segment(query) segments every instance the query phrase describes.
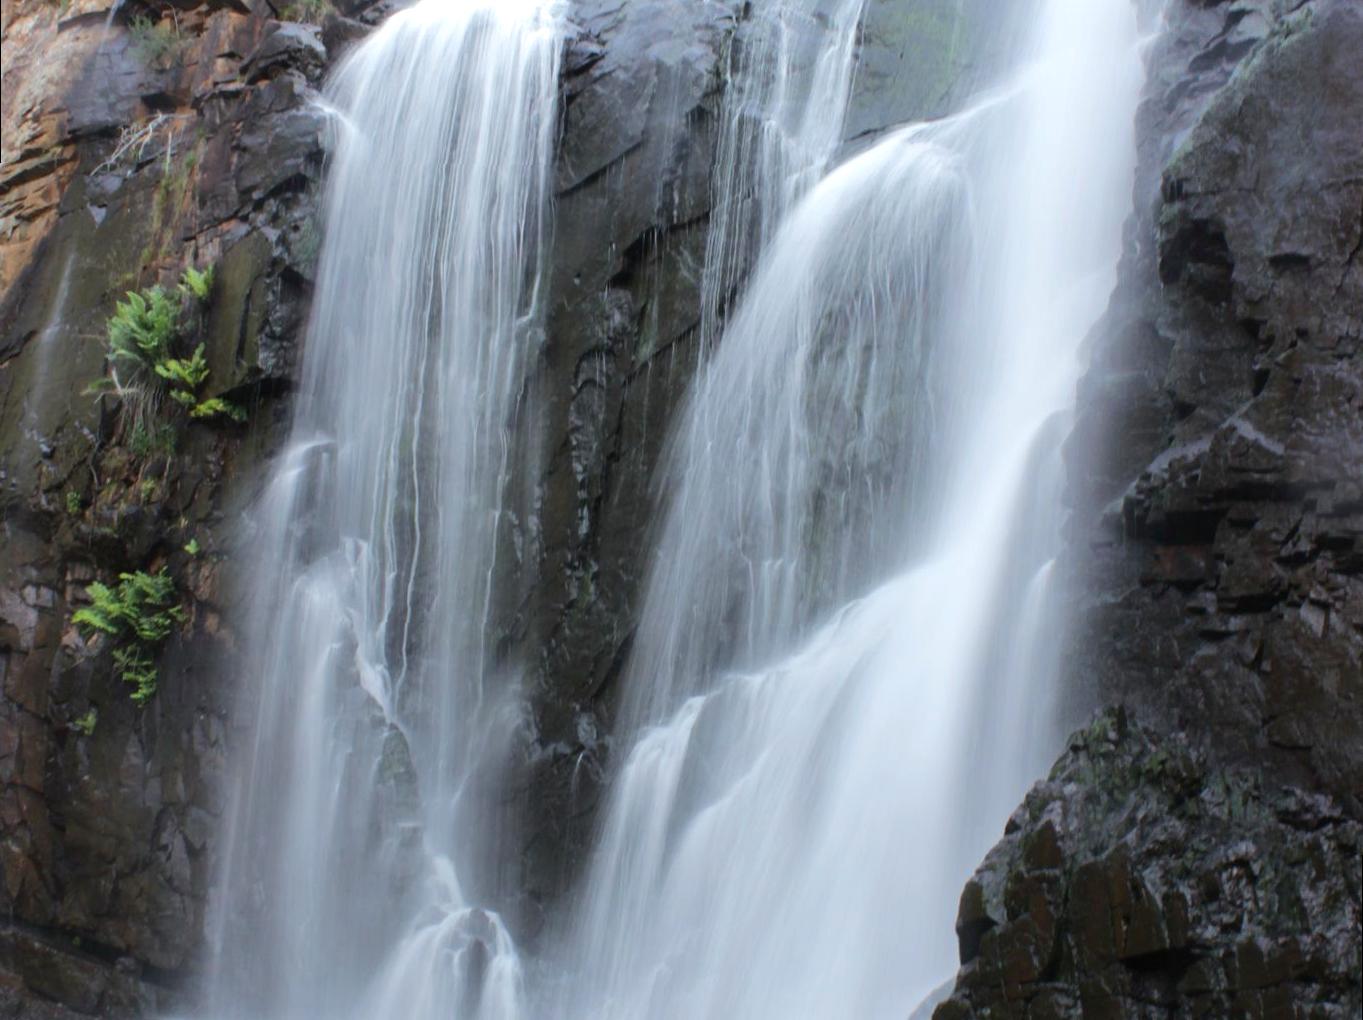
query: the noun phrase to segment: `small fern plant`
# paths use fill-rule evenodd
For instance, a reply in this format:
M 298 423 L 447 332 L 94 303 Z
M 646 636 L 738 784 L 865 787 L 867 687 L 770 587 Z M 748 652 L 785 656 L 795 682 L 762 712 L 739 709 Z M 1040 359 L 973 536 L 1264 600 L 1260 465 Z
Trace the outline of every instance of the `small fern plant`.
M 201 400 L 197 392 L 207 379 L 209 370 L 204 354 L 205 347 L 201 343 L 188 359 L 167 358 L 155 366 L 155 373 L 170 384 L 169 396 L 187 409 L 191 418 L 200 419 L 225 416 L 239 422 L 246 421 L 246 414 L 239 406 L 219 397 Z
M 155 414 L 164 392 L 164 387 L 158 378 L 155 365 L 169 357 L 180 328 L 180 309 L 178 301 L 158 286 L 139 292 L 129 292 L 108 321 L 106 345 L 110 374 L 90 386 L 89 391 L 96 394 L 114 393 L 128 409 L 134 426 L 142 425 Z
M 208 378 L 209 370 L 204 354 L 205 346 L 200 343 L 189 359 L 172 358 L 168 357 L 156 363 L 154 367 L 155 374 L 170 384 L 170 396 L 179 403 L 192 408 L 197 403 L 196 392 Z
M 212 266 L 202 270 L 187 266 L 174 294 L 156 286 L 140 292 L 128 292 L 125 301 L 119 302 L 107 325 L 108 376 L 89 386 L 89 393 L 113 393 L 128 407 L 134 434 L 139 428 L 147 432 L 147 422 L 156 414 L 166 396 L 185 407 L 192 419 L 227 417 L 239 422 L 246 420 L 245 410 L 221 397 L 200 399 L 200 392 L 210 373 L 202 343 L 187 359 L 174 353 L 186 333 L 182 318 L 182 297 L 205 305 L 210 299 L 214 277 Z
M 191 297 L 201 303 L 207 303 L 211 292 L 214 275 L 213 267 L 210 266 L 201 271 L 190 265 L 184 270 L 179 285 L 180 292 Z
M 87 588 L 92 603 L 73 614 L 72 621 L 86 639 L 103 634 L 117 642 L 113 655 L 115 670 L 120 679 L 134 688 L 131 698 L 138 704 L 145 703 L 156 691 L 158 678 L 155 662 L 155 652 L 185 619 L 174 581 L 164 569 L 154 574 L 141 571 L 120 574 L 118 584 L 113 587 L 94 581 Z
M 190 410 L 190 417 L 196 419 L 207 419 L 219 417 L 227 417 L 239 423 L 244 423 L 247 419 L 247 413 L 241 406 L 219 397 L 215 397 L 196 402 Z
M 158 285 L 142 292 L 128 292 L 126 301 L 117 304 L 115 313 L 108 323 L 109 352 L 112 359 L 138 367 L 150 365 L 167 356 L 180 327 L 180 307 L 173 297 Z

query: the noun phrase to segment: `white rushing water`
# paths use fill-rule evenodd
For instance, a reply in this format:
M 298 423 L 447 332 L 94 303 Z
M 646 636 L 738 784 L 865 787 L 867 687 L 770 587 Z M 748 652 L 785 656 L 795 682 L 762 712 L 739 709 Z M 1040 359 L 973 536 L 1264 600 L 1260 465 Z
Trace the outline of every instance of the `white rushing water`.
M 952 928 L 960 887 L 1057 747 L 1053 654 L 1061 638 L 1050 574 L 1061 521 L 1059 448 L 1078 376 L 1080 345 L 1111 293 L 1133 181 L 1135 107 L 1142 77 L 1134 9 L 1127 0 L 1041 0 L 1009 84 L 954 117 L 901 131 L 828 175 L 776 233 L 694 392 L 669 462 L 669 498 L 627 681 L 625 724 L 642 727 L 615 780 L 603 832 L 563 955 L 572 990 L 555 1015 L 604 1019 L 904 1017 L 956 969 Z
M 823 175 L 840 142 L 854 68 L 855 47 L 864 0 L 771 0 L 753 7 L 737 32 L 720 123 L 712 187 L 712 208 L 701 286 L 701 347 L 704 356 L 717 339 L 725 304 L 795 204 Z M 772 416 L 791 410 L 776 405 L 799 400 L 799 381 L 772 377 L 770 391 L 757 394 L 763 407 L 726 406 L 726 400 L 757 392 L 770 365 L 751 358 L 728 374 L 708 373 L 706 385 L 728 388 L 694 400 L 718 411 L 746 415 L 746 421 L 713 422 L 709 413 L 692 416 L 684 443 L 696 463 L 693 469 L 712 473 L 708 484 L 691 484 L 669 510 L 671 523 L 651 556 L 663 565 L 650 578 L 654 592 L 685 587 L 690 598 L 646 597 L 639 644 L 653 654 L 645 669 L 635 668 L 625 686 L 625 719 L 646 718 L 647 706 L 666 701 L 678 676 L 698 674 L 727 644 L 721 631 L 734 625 L 716 606 L 743 600 L 740 593 L 752 582 L 725 544 L 745 522 L 743 502 L 762 497 L 758 489 L 726 484 L 734 462 L 771 470 L 757 446 Z M 823 259 L 830 269 L 846 255 L 834 238 L 830 247 L 798 253 L 788 244 L 780 271 L 800 272 L 806 258 Z M 750 640 L 762 629 L 768 649 L 791 631 L 769 619 L 764 629 L 751 619 L 738 624 Z M 807 302 L 791 310 L 785 343 L 798 345 L 800 315 L 811 312 Z M 844 279 L 840 299 L 853 317 L 858 296 Z M 858 400 L 855 378 L 842 378 L 844 405 Z M 738 611 L 781 615 L 781 607 L 743 605 Z M 856 376 L 859 367 L 835 356 L 835 369 Z M 799 521 L 782 536 L 797 544 L 813 536 L 792 533 Z M 701 629 L 682 640 L 688 621 Z M 775 553 L 755 558 L 771 564 L 781 557 Z M 748 303 L 749 317 L 767 310 Z M 732 562 L 727 573 L 716 561 Z M 873 382 L 886 386 L 888 375 Z
M 494 674 L 489 647 L 496 583 L 515 569 L 498 558 L 500 530 L 517 505 L 509 438 L 530 354 L 540 339 L 539 271 L 545 242 L 561 41 L 555 13 L 539 0 L 424 0 L 394 15 L 348 59 L 327 88 L 336 126 L 326 205 L 326 226 L 293 439 L 254 517 L 253 618 L 245 631 L 246 673 L 258 683 L 249 747 L 229 820 L 209 1012 L 212 1016 L 266 1018 L 509 1018 L 521 1010 L 521 968 L 499 918 L 480 906 L 496 860 L 478 809 L 511 740 L 513 683 Z

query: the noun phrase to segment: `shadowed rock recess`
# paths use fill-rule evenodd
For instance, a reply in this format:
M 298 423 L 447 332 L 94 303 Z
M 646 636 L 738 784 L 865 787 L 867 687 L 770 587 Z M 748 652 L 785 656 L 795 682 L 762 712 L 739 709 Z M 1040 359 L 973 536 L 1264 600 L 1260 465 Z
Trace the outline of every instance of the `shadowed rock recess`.
M 963 896 L 958 930 L 963 968 L 936 1016 L 1359 1016 L 1360 847 L 1363 837 L 1363 5 L 1353 0 L 1171 0 L 1148 59 L 1135 208 L 1113 304 L 1094 335 L 1068 455 L 1073 516 L 1065 568 L 1078 622 L 1066 664 L 1077 704 L 1096 715 L 1027 799 Z M 5 6 L 0 255 L 0 1017 L 141 1016 L 188 1006 L 200 981 L 229 752 L 249 737 L 234 720 L 238 620 L 250 585 L 234 574 L 249 509 L 286 434 L 318 252 L 327 117 L 313 102 L 326 71 L 399 3 L 262 1 L 18 0 Z M 508 559 L 496 613 L 498 660 L 523 679 L 526 714 L 511 795 L 502 797 L 507 911 L 527 945 L 583 865 L 645 571 L 656 462 L 699 357 L 701 297 L 720 101 L 749 8 L 738 0 L 580 0 L 569 4 L 545 329 L 512 430 L 531 516 L 507 524 Z M 846 130 L 849 150 L 891 127 L 956 107 L 1009 29 L 994 0 L 867 0 Z M 247 420 L 173 418 L 174 428 L 132 434 L 113 399 L 84 392 L 104 371 L 104 325 L 127 290 L 176 284 L 185 266 L 215 267 L 207 301 L 183 300 L 185 344 L 203 344 L 209 372 L 201 397 L 231 400 Z M 138 706 L 114 671 L 115 642 L 85 635 L 71 621 L 95 582 L 166 569 L 186 616 L 159 652 L 157 694 Z

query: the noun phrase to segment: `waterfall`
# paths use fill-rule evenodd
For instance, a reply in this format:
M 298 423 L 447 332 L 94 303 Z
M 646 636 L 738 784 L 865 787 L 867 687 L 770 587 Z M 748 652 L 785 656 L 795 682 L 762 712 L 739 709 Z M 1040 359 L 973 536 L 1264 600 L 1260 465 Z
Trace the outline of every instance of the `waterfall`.
M 335 123 L 322 250 L 292 439 L 253 515 L 251 591 L 241 670 L 254 684 L 250 734 L 229 816 L 208 1013 L 242 1018 L 427 1017 L 515 1017 L 522 994 L 520 964 L 500 919 L 488 908 L 497 861 L 482 808 L 518 720 L 514 672 L 493 657 L 498 591 L 516 571 L 508 535 L 521 512 L 510 438 L 531 354 L 541 340 L 540 264 L 546 248 L 548 184 L 555 135 L 561 35 L 553 9 L 538 0 L 425 0 L 390 17 L 336 72 L 325 95 Z
M 669 496 L 627 680 L 625 725 L 643 725 L 617 773 L 600 840 L 562 958 L 570 990 L 553 1016 L 624 1019 L 903 1017 L 956 969 L 952 925 L 960 887 L 1059 742 L 1052 699 L 1059 628 L 1051 566 L 1061 526 L 1059 449 L 1078 377 L 1081 343 L 1110 296 L 1132 189 L 1135 108 L 1142 79 L 1134 7 L 1128 0 L 1039 0 L 1032 36 L 1003 85 L 950 118 L 902 130 L 827 175 L 776 231 L 696 386 L 667 463 Z
M 531 471 L 511 443 L 538 344 L 562 27 L 551 0 L 426 0 L 393 16 L 344 63 L 327 88 L 334 129 L 323 248 L 292 437 L 252 514 L 250 596 L 240 669 L 253 681 L 218 893 L 207 1015 L 220 1019 L 629 1020 L 904 1017 L 955 969 L 952 923 L 960 886 L 1056 743 L 1055 653 L 1062 624 L 1051 562 L 1060 541 L 1060 454 L 1084 339 L 1112 289 L 1134 166 L 1133 118 L 1142 75 L 1129 0 L 1026 0 L 1033 28 L 993 88 L 950 117 L 897 130 L 829 172 L 840 145 L 864 0 L 772 0 L 754 5 L 739 27 L 719 128 L 711 225 L 701 290 L 702 367 L 667 450 L 665 496 L 616 731 L 620 753 L 596 849 L 569 916 L 551 924 L 529 969 L 497 911 L 499 842 L 490 809 L 521 719 L 517 670 L 495 653 L 502 608 L 518 581 L 517 530 L 533 509 L 523 491 Z
M 42 326 L 35 339 L 36 355 L 32 360 L 27 380 L 14 391 L 23 393 L 22 432 L 39 450 L 50 449 L 52 421 L 55 410 L 58 419 L 67 412 L 70 395 L 64 392 L 54 394 L 54 380 L 51 369 L 53 356 L 70 327 L 66 318 L 73 274 L 76 265 L 74 252 L 67 255 L 63 263 L 56 290 Z

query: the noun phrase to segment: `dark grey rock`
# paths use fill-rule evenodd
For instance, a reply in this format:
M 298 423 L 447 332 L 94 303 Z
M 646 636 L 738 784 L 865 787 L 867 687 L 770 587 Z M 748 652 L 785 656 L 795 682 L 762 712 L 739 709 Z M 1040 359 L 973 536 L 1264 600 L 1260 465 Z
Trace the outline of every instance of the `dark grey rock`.
M 1245 5 L 1177 8 L 1169 37 L 1156 52 L 1149 96 L 1143 109 L 1144 141 L 1136 220 L 1112 311 L 1095 334 L 1094 364 L 1080 389 L 1081 424 L 1069 446 L 1077 516 L 1073 557 L 1086 627 L 1073 664 L 1098 699 L 1117 698 L 1229 755 L 1264 756 L 1264 767 L 1338 796 L 1353 814 L 1363 812 L 1363 634 L 1359 627 L 1358 479 L 1363 473 L 1363 263 L 1363 136 L 1357 131 L 1363 76 L 1352 55 L 1363 43 L 1363 7 L 1321 0 L 1279 15 Z M 1121 523 L 1115 536 L 1107 522 L 1116 499 Z
M 1132 1018 L 1290 1015 L 1344 1020 L 1363 1010 L 1363 980 L 1358 949 L 1362 825 L 1329 798 L 1297 788 L 1273 786 L 1257 769 L 1216 769 L 1178 738 L 1160 737 L 1115 709 L 1075 735 L 1049 777 L 1033 789 L 963 893 L 957 924 L 962 966 L 953 994 L 932 1014 L 938 1020 L 991 1016 Z
M 851 90 L 845 129 L 848 138 L 856 139 L 913 121 L 938 118 L 959 108 L 967 98 L 1006 72 L 1010 46 L 1029 29 L 1036 16 L 1027 3 L 998 3 L 993 0 L 919 0 L 909 4 L 899 0 L 868 0 L 863 12 L 857 68 Z
M 345 56 L 349 49 L 365 37 L 372 29 L 371 25 L 337 14 L 333 14 L 325 19 L 321 27 L 321 40 L 332 63 L 337 63 Z
M 633 626 L 633 607 L 645 569 L 644 533 L 652 508 L 652 477 L 670 417 L 695 367 L 689 344 L 699 317 L 699 286 L 725 43 L 734 23 L 734 5 L 648 0 L 627 4 L 590 0 L 572 9 L 576 31 L 567 48 L 564 71 L 564 133 L 558 164 L 554 247 L 548 260 L 547 335 L 528 390 L 524 433 L 527 461 L 544 463 L 527 503 L 533 509 L 512 544 L 523 551 L 526 572 L 503 622 L 508 658 L 527 663 L 534 732 L 514 810 L 524 867 L 507 885 L 524 898 L 528 925 L 543 903 L 562 893 L 581 862 L 607 746 L 588 736 L 607 729 L 613 691 L 609 682 L 620 670 Z
M 242 65 L 242 76 L 247 82 L 271 77 L 285 70 L 297 71 L 313 82 L 318 79 L 327 64 L 327 50 L 322 40 L 321 31 L 315 26 L 286 21 L 270 31 Z
M 238 192 L 259 201 L 282 188 L 300 188 L 319 179 L 323 154 L 322 141 L 326 117 L 311 101 L 316 97 L 296 73 L 290 72 L 255 91 L 249 101 L 242 132 L 236 142 L 237 156 L 235 183 Z
M 1363 6 L 1341 0 L 1295 3 L 1185 3 L 1168 5 L 1166 30 L 1149 53 L 1149 81 L 1140 112 L 1136 207 L 1111 309 L 1092 336 L 1092 365 L 1080 386 L 1078 423 L 1067 447 L 1074 514 L 1065 558 L 1080 624 L 1066 660 L 1073 687 L 1087 703 L 1130 706 L 1099 717 L 1031 794 L 963 896 L 957 929 L 963 965 L 953 997 L 934 1013 L 941 1020 L 972 1016 L 1356 1016 L 1360 1014 L 1359 849 L 1363 799 L 1363 630 L 1359 479 L 1363 450 L 1363 135 L 1357 128 L 1363 101 Z

